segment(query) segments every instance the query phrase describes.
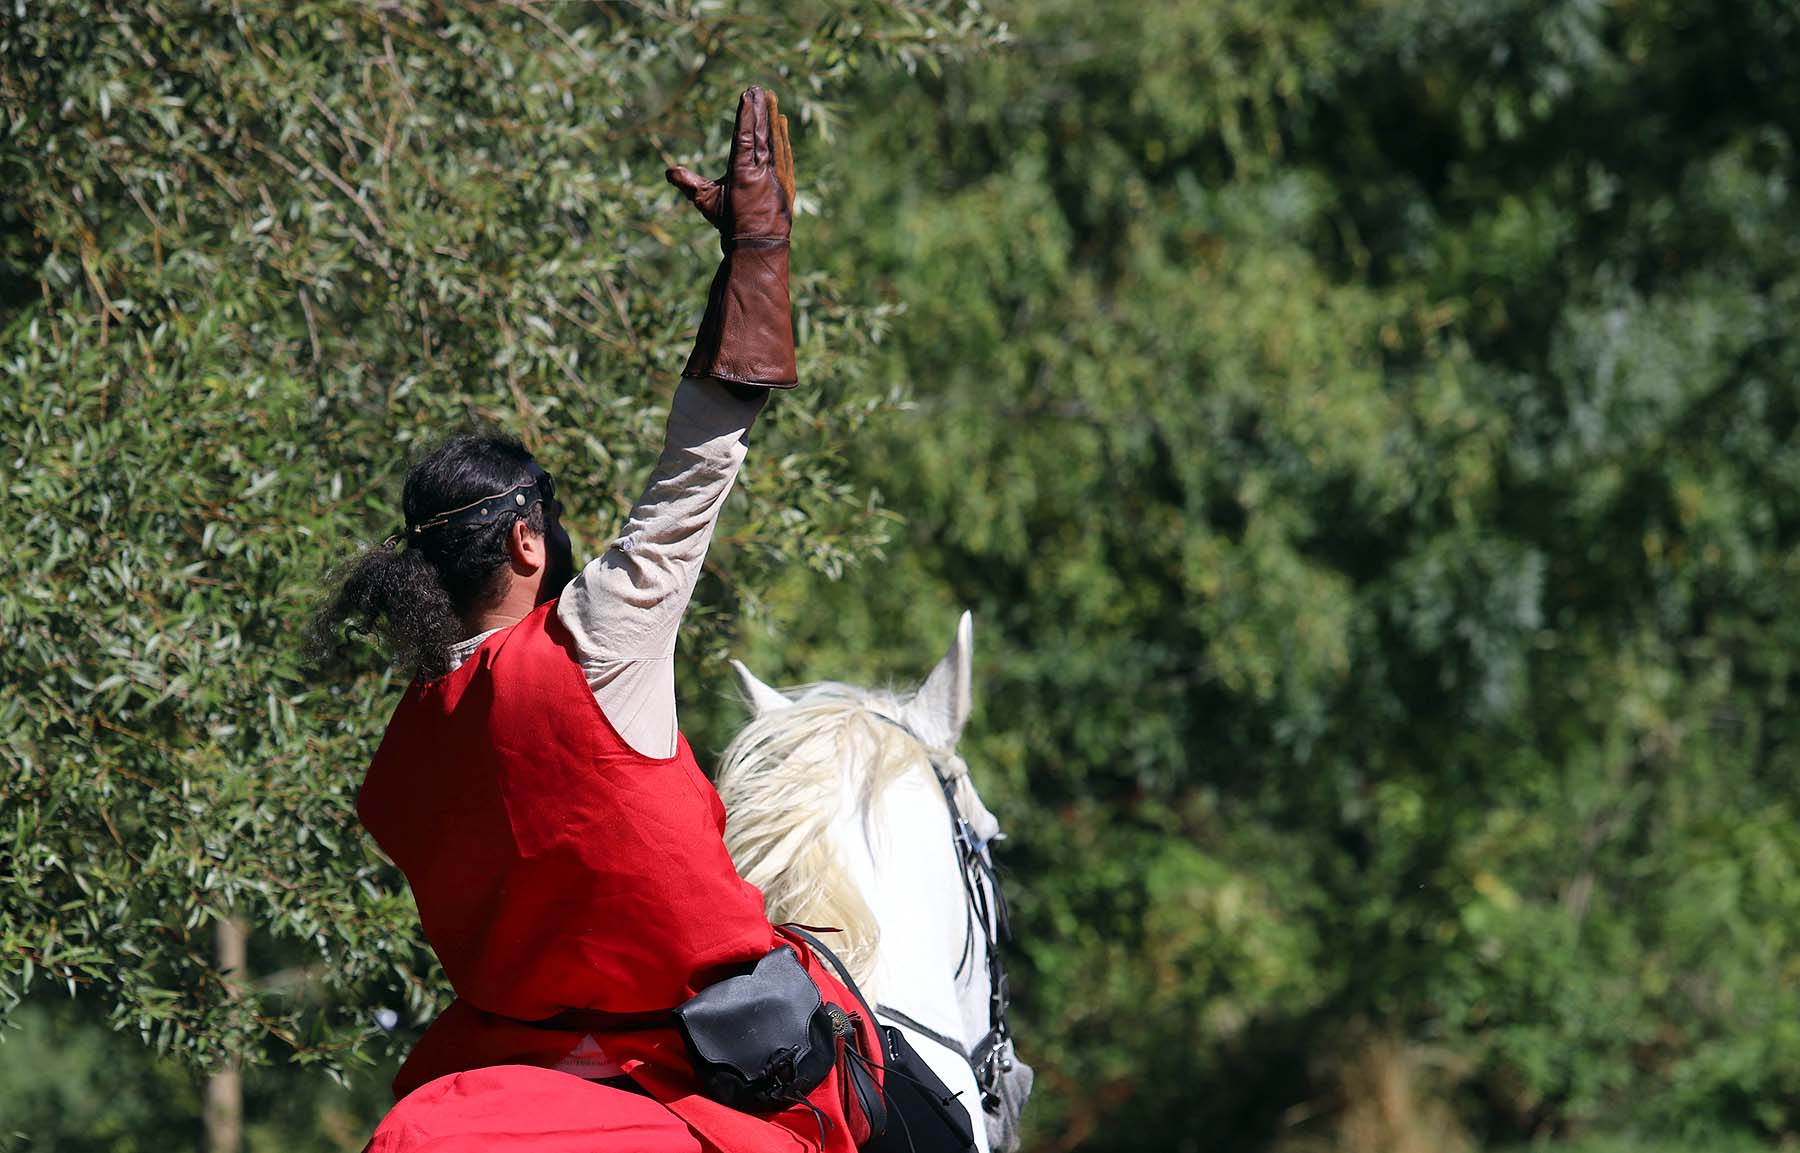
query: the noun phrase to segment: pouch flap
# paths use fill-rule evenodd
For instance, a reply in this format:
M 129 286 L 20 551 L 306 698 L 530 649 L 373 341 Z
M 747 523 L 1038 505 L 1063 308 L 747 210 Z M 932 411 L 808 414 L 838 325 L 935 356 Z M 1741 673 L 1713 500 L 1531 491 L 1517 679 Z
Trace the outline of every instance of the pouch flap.
M 800 963 L 792 946 L 779 946 L 759 960 L 752 971 L 713 983 L 675 1010 L 689 1043 L 703 1060 L 733 1068 L 749 1080 L 767 1073 L 773 1058 L 783 1056 L 796 1061 L 811 1049 L 810 1022 L 822 1005 L 821 994 Z

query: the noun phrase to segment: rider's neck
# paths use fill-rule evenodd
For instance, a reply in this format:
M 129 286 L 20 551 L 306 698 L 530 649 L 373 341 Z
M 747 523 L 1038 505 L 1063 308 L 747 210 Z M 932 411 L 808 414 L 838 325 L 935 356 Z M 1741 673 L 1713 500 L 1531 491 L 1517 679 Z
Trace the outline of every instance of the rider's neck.
M 537 607 L 541 581 L 536 573 L 530 578 L 521 578 L 516 573 L 506 572 L 502 586 L 497 595 L 463 618 L 468 637 L 517 624 Z

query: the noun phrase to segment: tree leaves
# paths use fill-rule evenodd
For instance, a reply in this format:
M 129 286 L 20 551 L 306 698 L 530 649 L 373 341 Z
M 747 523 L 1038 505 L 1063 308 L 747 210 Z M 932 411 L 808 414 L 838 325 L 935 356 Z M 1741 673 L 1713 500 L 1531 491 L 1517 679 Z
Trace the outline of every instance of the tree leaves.
M 6 841 L 0 852 L 0 1006 L 51 982 L 108 1002 L 116 1025 L 197 1063 L 286 1055 L 339 1068 L 378 1056 L 388 1043 L 370 1013 L 384 1004 L 417 1024 L 443 997 L 398 876 L 363 839 L 353 816 L 356 782 L 401 685 L 371 652 L 352 670 L 305 669 L 297 638 L 330 564 L 392 531 L 407 456 L 472 420 L 507 426 L 556 471 L 579 545 L 601 548 L 655 459 L 663 414 L 716 254 L 660 174 L 665 163 L 723 156 L 736 90 L 757 79 L 795 93 L 803 126 L 860 70 L 931 61 L 991 41 L 997 22 L 965 3 L 827 4 L 755 19 L 717 6 L 238 2 L 171 5 L 154 1 L 125 10 L 93 2 L 23 10 L 0 29 L 8 196 L 0 216 L 0 447 L 5 479 L 0 718 Z M 765 469 L 726 519 L 753 528 L 755 545 L 718 553 L 728 590 L 704 593 L 693 652 L 710 656 L 777 569 L 802 562 L 836 574 L 884 541 L 890 524 L 871 488 L 847 481 L 843 442 L 889 401 L 860 382 L 882 313 L 846 305 L 800 235 L 795 250 L 805 389 L 778 405 L 759 434 Z M 260 962 L 307 975 L 230 994 L 211 962 L 211 921 L 231 914 L 253 925 Z M 803 181 L 830 180 L 829 156 L 800 129 Z
M 843 274 L 908 307 L 877 364 L 911 389 L 915 407 L 856 463 L 909 520 L 893 564 L 833 587 L 790 573 L 753 662 L 794 679 L 884 677 L 922 664 L 955 608 L 982 621 L 977 721 L 964 747 L 1008 832 L 1020 944 L 1021 1048 L 1057 1090 L 1033 1105 L 1038 1135 L 1055 1147 L 1261 1147 L 1285 1140 L 1352 1143 L 1310 1122 L 1339 1089 L 1329 1054 L 1354 1051 L 1367 1025 L 1454 1053 L 1468 1126 L 1500 1140 L 1610 1124 L 1793 1132 L 1792 962 L 1794 724 L 1791 720 L 1797 399 L 1791 312 L 1796 249 L 1789 117 L 1800 22 L 1779 4 L 1397 3 L 1317 9 L 1224 1 L 1189 5 L 1034 4 L 1015 24 L 1015 48 L 928 87 L 870 85 L 894 116 L 850 141 L 867 175 L 842 213 L 883 226 L 840 232 Z

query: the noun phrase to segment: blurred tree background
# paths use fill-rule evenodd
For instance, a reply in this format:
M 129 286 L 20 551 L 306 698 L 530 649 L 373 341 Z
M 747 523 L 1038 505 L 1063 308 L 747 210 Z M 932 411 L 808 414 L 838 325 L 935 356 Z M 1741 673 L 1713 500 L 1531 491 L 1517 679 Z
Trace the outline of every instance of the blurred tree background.
M 1800 101 L 1800 13 L 1784 0 L 1255 0 L 712 4 L 108 4 L 72 0 L 0 14 L 0 421 L 7 497 L 0 661 L 0 977 L 16 1029 L 0 1049 L 0 1124 L 22 1147 L 123 1150 L 195 1143 L 202 1069 L 244 1061 L 251 1147 L 354 1149 L 382 1106 L 383 1066 L 442 995 L 401 887 L 355 832 L 350 798 L 398 686 L 372 655 L 357 677 L 309 678 L 293 638 L 330 562 L 388 531 L 409 446 L 467 415 L 519 430 L 572 490 L 584 542 L 603 541 L 644 474 L 712 257 L 659 173 L 668 158 L 716 169 L 735 88 L 765 79 L 793 113 L 804 195 L 795 251 L 805 388 L 779 399 L 734 501 L 683 661 L 684 716 L 704 757 L 740 720 L 717 658 L 731 648 L 771 681 L 921 676 L 962 606 L 977 614 L 977 720 L 963 748 L 1008 830 L 1023 1048 L 1042 1076 L 1028 1117 L 1033 1150 L 1456 1150 L 1544 1141 L 1587 1150 L 1756 1148 L 1800 1141 L 1800 728 L 1789 702 L 1800 617 L 1785 591 L 1800 577 L 1800 218 L 1792 194 Z M 215 976 L 215 926 L 251 925 L 248 977 Z

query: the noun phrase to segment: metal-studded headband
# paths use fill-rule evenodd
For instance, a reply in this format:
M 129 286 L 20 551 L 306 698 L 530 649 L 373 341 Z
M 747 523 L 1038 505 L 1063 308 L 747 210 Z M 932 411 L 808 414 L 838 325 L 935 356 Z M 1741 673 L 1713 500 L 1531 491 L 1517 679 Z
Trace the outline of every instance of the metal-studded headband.
M 528 478 L 508 488 L 464 505 L 437 513 L 416 524 L 408 524 L 399 532 L 389 537 L 384 544 L 389 547 L 401 540 L 414 545 L 427 530 L 454 525 L 495 523 L 502 514 L 509 512 L 524 515 L 535 502 L 544 504 L 548 513 L 554 516 L 561 511 L 555 496 L 555 484 L 552 476 L 535 462 L 527 462 Z

